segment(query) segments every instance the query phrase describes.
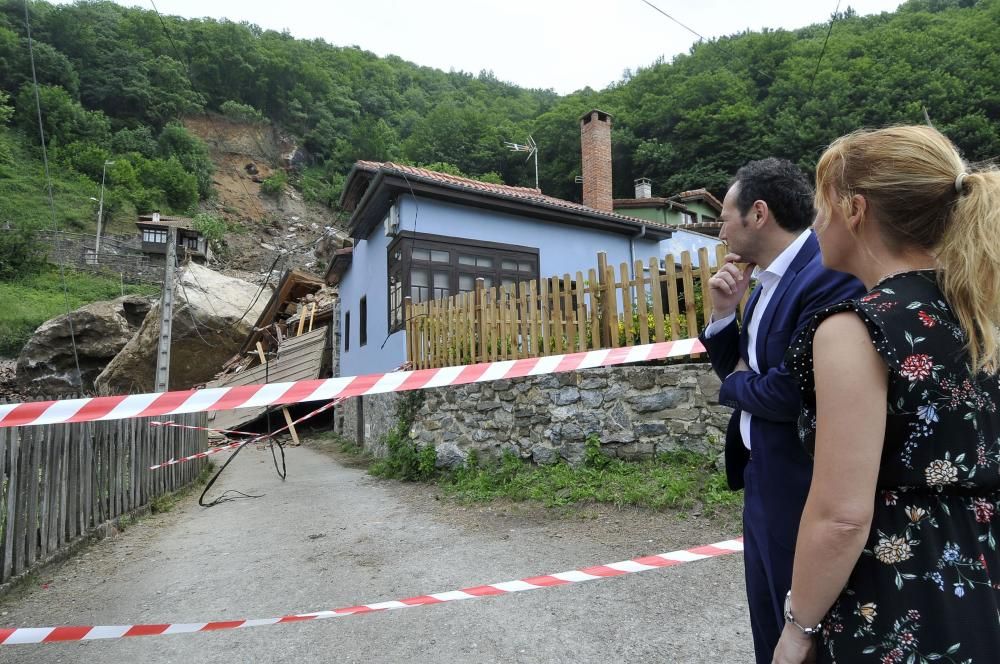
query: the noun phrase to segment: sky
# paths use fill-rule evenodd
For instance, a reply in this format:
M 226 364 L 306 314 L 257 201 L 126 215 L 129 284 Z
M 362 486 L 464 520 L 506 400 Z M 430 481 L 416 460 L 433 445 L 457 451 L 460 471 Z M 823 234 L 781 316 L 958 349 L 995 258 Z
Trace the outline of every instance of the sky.
M 297 38 L 321 38 L 337 46 L 357 46 L 381 56 L 393 54 L 422 66 L 475 73 L 491 70 L 497 78 L 527 88 L 552 89 L 563 95 L 588 86 L 598 91 L 621 79 L 624 73 L 688 51 L 699 38 L 640 0 L 367 0 L 361 1 L 323 0 L 116 0 L 120 4 L 151 9 L 153 1 L 161 13 L 192 18 L 207 16 L 254 23 L 265 29 L 287 30 Z M 837 0 L 649 0 L 657 7 L 707 39 L 764 27 L 792 29 L 829 21 Z M 901 0 L 842 0 L 841 11 L 849 6 L 862 15 L 895 10 Z

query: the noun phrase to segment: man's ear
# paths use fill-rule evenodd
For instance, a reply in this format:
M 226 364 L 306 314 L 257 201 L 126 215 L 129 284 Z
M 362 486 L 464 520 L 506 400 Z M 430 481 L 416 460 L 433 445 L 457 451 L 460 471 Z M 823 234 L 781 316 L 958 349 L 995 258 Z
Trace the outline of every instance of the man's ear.
M 756 200 L 753 204 L 751 211 L 755 218 L 751 222 L 756 228 L 760 228 L 768 217 L 769 215 L 769 209 L 767 203 L 762 200 Z

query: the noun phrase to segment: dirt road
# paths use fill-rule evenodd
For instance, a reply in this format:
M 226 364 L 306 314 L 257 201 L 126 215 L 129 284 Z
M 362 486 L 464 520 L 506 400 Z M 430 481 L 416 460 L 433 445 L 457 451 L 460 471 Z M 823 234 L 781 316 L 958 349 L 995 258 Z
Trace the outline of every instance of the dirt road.
M 383 601 L 556 572 L 715 542 L 736 535 L 702 519 L 604 507 L 562 510 L 517 505 L 464 507 L 435 497 L 433 488 L 377 480 L 309 448 L 288 450 L 288 480 L 277 479 L 267 452 L 247 449 L 227 470 L 219 488 L 266 495 L 201 509 L 192 495 L 168 514 L 151 517 L 40 576 L 32 585 L 0 602 L 0 626 L 33 626 L 187 622 L 269 617 Z M 636 574 L 510 595 L 312 622 L 221 632 L 89 642 L 0 647 L 0 661 L 45 664 L 60 662 L 435 662 L 745 662 L 753 660 L 739 554 Z

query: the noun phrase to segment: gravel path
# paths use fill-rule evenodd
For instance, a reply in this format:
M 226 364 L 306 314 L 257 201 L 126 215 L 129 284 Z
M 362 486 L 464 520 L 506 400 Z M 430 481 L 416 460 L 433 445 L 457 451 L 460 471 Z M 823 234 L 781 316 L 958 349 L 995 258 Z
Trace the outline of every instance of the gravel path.
M 274 474 L 269 453 L 247 448 L 229 468 L 217 487 L 267 495 L 202 509 L 191 495 L 170 513 L 149 518 L 59 566 L 48 569 L 32 584 L 0 602 L 0 626 L 185 622 L 270 617 L 401 598 L 601 564 L 728 539 L 736 534 L 702 518 L 602 507 L 555 510 L 515 504 L 465 507 L 437 498 L 430 487 L 377 480 L 305 446 L 288 450 L 288 480 L 283 483 Z M 0 661 L 42 664 L 61 662 L 441 662 L 751 662 L 752 648 L 742 577 L 742 557 L 738 554 L 638 574 L 510 595 L 320 621 L 232 631 L 91 642 L 0 647 Z

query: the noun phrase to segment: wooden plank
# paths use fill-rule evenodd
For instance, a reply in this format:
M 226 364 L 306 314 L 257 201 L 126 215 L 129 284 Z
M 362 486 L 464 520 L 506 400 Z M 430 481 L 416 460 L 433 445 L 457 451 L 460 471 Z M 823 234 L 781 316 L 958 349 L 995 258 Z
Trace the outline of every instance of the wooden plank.
M 600 282 L 595 269 L 588 269 L 589 292 L 590 298 L 589 304 L 590 322 L 590 335 L 591 337 L 590 348 L 595 350 L 601 348 L 603 336 L 602 329 L 601 307 L 602 299 L 600 289 Z
M 699 326 L 699 330 L 707 326 L 711 319 L 712 306 L 709 291 L 709 281 L 712 276 L 708 248 L 702 247 L 698 249 L 700 280 L 700 290 L 702 294 L 703 308 L 703 317 L 701 326 Z
M 637 259 L 634 263 L 635 285 L 639 334 L 639 339 L 641 344 L 649 344 L 649 319 L 646 290 L 645 286 L 644 267 L 643 261 Z
M 649 258 L 650 288 L 652 303 L 654 323 L 654 341 L 659 342 L 666 341 L 664 326 L 664 317 L 662 293 L 661 287 L 662 281 L 659 266 L 659 260 L 655 257 Z
M 564 273 L 562 280 L 562 304 L 561 309 L 564 321 L 565 347 L 564 345 L 565 352 L 574 352 L 576 348 L 576 329 L 573 302 L 573 296 L 572 279 L 568 273 Z
M 300 446 L 301 444 L 295 427 L 293 423 L 293 420 L 287 408 L 288 407 L 282 407 L 282 412 L 292 439 L 292 444 L 295 446 Z
M 541 351 L 539 356 L 545 356 L 554 354 L 550 337 L 550 325 L 549 327 L 550 316 L 549 280 L 543 278 L 539 280 L 539 294 L 540 306 L 539 310 L 540 322 L 540 337 Z
M 634 301 L 632 297 L 632 289 L 629 277 L 628 263 L 622 263 L 618 265 L 618 271 L 621 276 L 621 292 L 622 314 L 622 322 L 625 329 L 625 346 L 635 346 L 635 334 L 632 328 L 634 318 L 632 315 L 634 305 Z
M 18 472 L 20 451 L 20 434 L 24 428 L 6 429 L 10 434 L 7 443 L 7 476 L 8 480 L 6 496 L 6 513 L 3 546 L 3 567 L 0 574 L 0 581 L 7 581 L 14 575 L 14 545 L 16 538 L 16 520 L 17 514 L 18 492 L 20 485 Z
M 266 364 L 267 360 L 261 341 L 256 341 L 256 348 L 261 364 Z
M 61 436 L 60 427 L 49 427 L 45 439 L 45 444 L 42 453 L 41 463 L 39 499 L 40 501 L 38 522 L 39 526 L 38 551 L 39 558 L 46 559 L 50 550 L 49 539 L 52 510 L 52 502 L 53 489 L 57 481 L 53 474 L 55 465 L 54 460 L 54 450 L 57 445 L 57 441 Z
M 313 328 L 314 319 L 317 306 L 316 302 L 312 302 L 311 304 L 309 317 L 308 328 L 308 332 L 312 332 Z
M 613 267 L 607 266 L 605 273 L 606 300 L 607 302 L 606 308 L 608 320 L 610 340 L 612 348 L 617 348 L 621 345 L 620 338 L 620 325 L 617 302 L 617 286 Z
M 608 280 L 608 265 L 606 252 L 599 252 L 597 256 L 598 262 L 597 274 L 598 278 L 598 289 L 600 296 L 599 310 L 600 314 L 600 327 L 601 347 L 617 347 L 617 329 L 613 335 L 611 330 L 617 327 L 616 321 L 617 317 L 616 308 L 611 306 L 614 287 L 614 279 Z
M 551 314 L 553 347 L 555 355 L 564 353 L 565 328 L 561 299 L 561 285 L 559 277 L 550 277 Z
M 586 295 L 585 282 L 582 271 L 576 271 L 576 319 L 578 346 L 577 350 L 581 352 L 588 350 L 587 329 L 588 316 L 585 299 Z
M 29 496 L 30 459 L 35 431 L 35 427 L 25 427 L 21 433 L 21 453 L 19 454 L 17 474 L 18 489 L 17 496 L 17 506 L 15 511 L 14 528 L 13 574 L 18 574 L 25 569 L 26 544 L 25 531 L 27 523 L 28 504 Z
M 684 251 L 681 255 L 683 284 L 685 300 L 685 314 L 687 318 L 687 337 L 696 337 L 698 333 L 696 298 L 693 277 L 693 270 L 690 252 Z
M 487 355 L 485 321 L 485 280 L 478 277 L 475 281 L 475 310 L 476 312 L 475 325 L 478 335 L 478 353 L 476 358 L 476 362 L 485 362 Z
M 680 310 L 677 284 L 676 263 L 672 254 L 668 254 L 665 259 L 665 277 L 667 281 L 668 297 L 668 309 L 671 332 L 671 340 L 676 340 L 680 338 L 680 327 L 679 316 Z
M 298 308 L 299 321 L 297 327 L 296 336 L 301 336 L 303 333 L 306 320 L 306 304 L 300 304 Z
M 418 368 L 415 356 L 415 337 L 416 327 L 413 322 L 412 317 L 412 299 L 406 296 L 403 301 L 403 325 L 406 338 L 406 360 L 414 369 Z
M 41 461 L 41 451 L 44 439 L 50 427 L 33 427 L 34 438 L 31 449 L 28 480 L 29 484 L 28 507 L 28 513 L 25 526 L 26 548 L 26 567 L 32 565 L 36 562 L 38 553 L 38 541 L 39 495 L 40 491 L 39 480 Z
M 528 293 L 528 282 L 520 282 L 518 285 L 519 296 L 518 307 L 518 345 L 519 351 L 518 358 L 524 358 L 531 357 L 528 342 L 530 333 L 529 322 Z

